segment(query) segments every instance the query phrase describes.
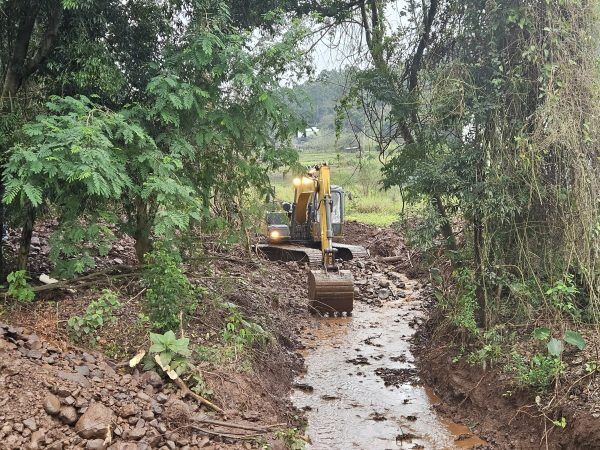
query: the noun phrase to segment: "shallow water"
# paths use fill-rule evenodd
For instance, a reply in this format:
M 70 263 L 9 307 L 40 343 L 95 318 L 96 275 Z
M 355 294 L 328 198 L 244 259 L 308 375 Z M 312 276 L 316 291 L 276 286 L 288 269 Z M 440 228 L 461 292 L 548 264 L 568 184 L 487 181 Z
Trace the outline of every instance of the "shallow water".
M 386 387 L 382 378 L 375 373 L 377 369 L 415 369 L 409 340 L 415 331 L 408 323 L 421 316 L 418 297 L 412 295 L 407 298 L 390 301 L 380 308 L 356 302 L 353 318 L 319 318 L 318 329 L 306 338 L 307 348 L 304 353 L 307 372 L 296 382 L 312 387 L 313 391 L 296 389 L 291 399 L 298 408 L 305 408 L 308 421 L 307 432 L 311 442 L 310 449 L 383 449 L 414 448 L 441 449 L 470 448 L 484 442 L 471 434 L 468 428 L 438 416 L 431 406 L 438 401 L 432 391 L 420 385 L 415 374 L 407 379 Z M 401 372 L 410 374 L 412 370 Z

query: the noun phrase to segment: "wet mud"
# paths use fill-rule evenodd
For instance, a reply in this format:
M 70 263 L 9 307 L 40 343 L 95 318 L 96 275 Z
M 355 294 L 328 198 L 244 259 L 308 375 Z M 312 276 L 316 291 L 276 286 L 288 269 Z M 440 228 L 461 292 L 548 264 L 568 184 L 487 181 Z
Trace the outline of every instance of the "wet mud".
M 307 432 L 311 442 L 309 448 L 314 449 L 432 449 L 461 449 L 472 448 L 485 442 L 473 435 L 467 427 L 440 417 L 432 407 L 440 401 L 431 390 L 420 384 L 411 350 L 410 338 L 414 335 L 418 323 L 424 319 L 419 292 L 407 285 L 410 294 L 404 298 L 392 298 L 379 307 L 357 301 L 353 318 L 318 318 L 318 327 L 305 337 L 305 356 L 306 373 L 297 380 L 292 399 L 296 407 L 305 411 L 308 423 Z

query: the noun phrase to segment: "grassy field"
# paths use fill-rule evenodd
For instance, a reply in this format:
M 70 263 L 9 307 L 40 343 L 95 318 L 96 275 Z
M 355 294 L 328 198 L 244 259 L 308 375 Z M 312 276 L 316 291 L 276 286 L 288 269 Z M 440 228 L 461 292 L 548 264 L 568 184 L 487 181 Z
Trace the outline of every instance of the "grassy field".
M 346 192 L 352 193 L 352 200 L 347 200 L 347 220 L 353 220 L 378 226 L 388 226 L 398 220 L 402 205 L 399 189 L 395 188 L 385 191 L 381 190 L 381 166 L 374 151 L 363 151 L 362 156 L 357 152 L 335 151 L 318 151 L 312 145 L 310 149 L 300 151 L 300 161 L 302 165 L 307 166 L 327 162 L 331 167 L 333 183 L 343 187 Z M 295 175 L 291 173 L 285 174 L 277 173 L 271 175 L 271 180 L 276 190 L 276 199 L 280 200 L 293 200 L 293 191 L 292 180 Z

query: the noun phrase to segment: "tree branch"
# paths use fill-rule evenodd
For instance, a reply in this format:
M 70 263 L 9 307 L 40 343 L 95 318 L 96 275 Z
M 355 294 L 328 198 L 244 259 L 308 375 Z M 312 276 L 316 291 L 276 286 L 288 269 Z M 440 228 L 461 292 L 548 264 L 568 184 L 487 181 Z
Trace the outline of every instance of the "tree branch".
M 56 0 L 49 6 L 48 20 L 45 32 L 35 53 L 26 65 L 24 73 L 24 78 L 26 78 L 38 70 L 40 66 L 46 59 L 49 53 L 54 46 L 62 20 L 63 9 L 60 1 Z

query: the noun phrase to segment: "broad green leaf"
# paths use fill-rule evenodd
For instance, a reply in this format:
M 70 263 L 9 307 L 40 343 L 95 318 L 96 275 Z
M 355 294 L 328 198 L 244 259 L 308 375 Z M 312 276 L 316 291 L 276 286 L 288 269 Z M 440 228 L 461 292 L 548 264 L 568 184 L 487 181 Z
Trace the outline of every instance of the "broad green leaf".
M 545 341 L 549 339 L 551 335 L 551 332 L 549 328 L 545 327 L 539 327 L 541 328 L 537 328 L 532 332 L 532 336 L 536 339 L 543 341 Z
M 584 349 L 586 345 L 586 341 L 585 340 L 581 334 L 577 332 L 569 330 L 565 331 L 564 340 L 567 343 L 572 345 L 576 347 L 580 350 Z
M 552 338 L 547 345 L 548 351 L 550 355 L 555 356 L 559 356 L 562 354 L 563 350 L 563 343 L 560 339 Z
M 152 353 L 160 353 L 166 350 L 166 347 L 161 343 L 155 343 L 149 348 L 149 352 Z

